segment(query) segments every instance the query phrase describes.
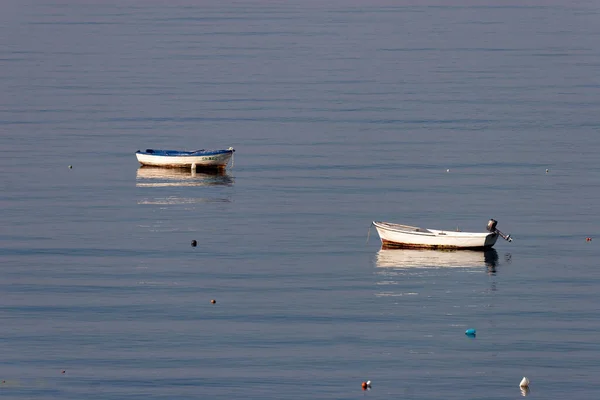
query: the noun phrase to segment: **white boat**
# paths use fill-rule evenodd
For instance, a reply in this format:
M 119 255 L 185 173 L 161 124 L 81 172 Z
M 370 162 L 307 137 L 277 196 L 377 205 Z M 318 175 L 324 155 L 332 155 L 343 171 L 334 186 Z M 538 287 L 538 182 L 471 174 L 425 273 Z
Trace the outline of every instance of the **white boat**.
M 444 251 L 425 249 L 382 249 L 377 253 L 376 262 L 376 266 L 382 268 L 455 268 L 476 268 L 486 266 L 492 268 L 496 267 L 498 260 L 498 254 L 494 248 L 484 251 L 471 251 L 467 250 L 461 251 Z
M 487 228 L 488 232 L 475 232 L 445 231 L 378 221 L 371 222 L 375 226 L 381 240 L 383 249 L 404 248 L 452 249 L 479 250 L 483 250 L 491 248 L 496 242 L 498 235 L 509 241 L 513 241 L 510 235 L 505 235 L 496 228 L 497 221 L 491 219 L 488 223 Z
M 136 155 L 137 159 L 140 164 L 146 166 L 199 169 L 203 168 L 220 169 L 224 169 L 231 159 L 235 151 L 231 146 L 227 149 L 219 150 L 203 150 L 192 151 L 164 150 L 148 149 L 144 151 L 137 150 Z

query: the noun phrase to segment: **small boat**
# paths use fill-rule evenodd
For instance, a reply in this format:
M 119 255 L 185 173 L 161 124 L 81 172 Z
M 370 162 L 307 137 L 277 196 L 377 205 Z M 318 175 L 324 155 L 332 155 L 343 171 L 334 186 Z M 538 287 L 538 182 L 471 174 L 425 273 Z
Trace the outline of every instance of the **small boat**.
M 225 169 L 232 157 L 235 151 L 231 146 L 227 149 L 219 150 L 203 150 L 192 151 L 164 150 L 148 149 L 144 151 L 137 150 L 136 154 L 137 160 L 142 165 L 149 166 L 175 168 L 206 169 Z
M 490 249 L 496 242 L 499 236 L 510 242 L 512 238 L 496 229 L 497 221 L 493 219 L 489 219 L 487 226 L 487 232 L 475 232 L 445 231 L 398 224 L 386 222 L 374 221 L 372 223 L 376 228 L 382 243 L 382 249 L 405 248 L 453 249 L 478 250 L 483 250 Z

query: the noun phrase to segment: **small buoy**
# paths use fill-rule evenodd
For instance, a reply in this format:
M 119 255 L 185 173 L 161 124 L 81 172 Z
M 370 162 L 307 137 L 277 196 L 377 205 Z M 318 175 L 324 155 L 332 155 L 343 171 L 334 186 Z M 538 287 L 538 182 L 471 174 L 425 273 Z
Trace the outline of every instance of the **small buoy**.
M 211 301 L 211 304 L 216 304 L 216 300 L 215 299 L 211 299 L 210 303 Z
M 194 247 L 198 246 L 197 245 L 197 241 L 196 240 L 192 240 L 191 242 L 191 246 Z
M 472 337 L 476 336 L 476 329 L 470 328 L 465 331 L 465 334 L 468 336 L 474 336 Z
M 588 242 L 592 241 L 592 238 L 591 237 L 587 237 L 586 240 Z
M 447 169 L 446 172 L 450 172 L 450 169 Z
M 64 374 L 67 372 L 64 370 L 62 370 L 61 373 Z
M 365 381 L 367 382 L 362 382 L 361 386 L 363 390 L 367 390 L 371 388 L 371 381 Z
M 546 169 L 545 172 L 548 173 L 549 171 L 549 169 Z
M 72 169 L 72 165 L 69 165 L 68 168 L 71 169 Z
M 529 383 L 530 383 L 529 379 L 527 377 L 523 377 L 519 385 L 521 388 L 525 388 L 529 387 Z

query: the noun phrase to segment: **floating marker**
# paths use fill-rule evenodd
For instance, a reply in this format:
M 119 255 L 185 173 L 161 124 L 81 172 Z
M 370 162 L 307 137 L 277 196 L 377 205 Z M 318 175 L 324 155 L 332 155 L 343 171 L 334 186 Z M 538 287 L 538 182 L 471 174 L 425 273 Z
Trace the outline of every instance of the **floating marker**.
M 546 173 L 550 172 L 549 171 L 549 169 L 546 169 Z
M 71 169 L 72 169 L 72 165 L 69 165 L 68 168 Z
M 472 336 L 472 337 L 476 336 L 476 329 L 470 328 L 465 331 L 465 334 L 468 336 Z
M 450 172 L 450 169 L 447 169 L 446 172 Z
M 369 380 L 370 381 L 362 382 L 361 386 L 363 390 L 367 390 L 371 388 L 371 381 Z
M 529 386 L 530 381 L 529 380 L 527 377 L 523 377 L 519 385 L 522 388 L 528 388 Z
M 192 240 L 191 242 L 191 246 L 194 247 L 198 246 L 197 245 L 197 241 L 196 240 Z
M 215 299 L 211 299 L 210 303 L 211 301 L 211 304 L 216 304 L 216 300 Z

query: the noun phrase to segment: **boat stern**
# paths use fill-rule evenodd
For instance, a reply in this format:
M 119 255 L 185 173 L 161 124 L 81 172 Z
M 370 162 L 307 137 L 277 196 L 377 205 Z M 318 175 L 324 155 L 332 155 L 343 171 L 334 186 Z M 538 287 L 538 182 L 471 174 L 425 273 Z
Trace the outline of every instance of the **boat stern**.
M 499 235 L 497 232 L 492 232 L 494 233 L 489 233 L 486 237 L 484 242 L 484 246 L 483 247 L 487 249 L 493 247 L 497 240 Z

